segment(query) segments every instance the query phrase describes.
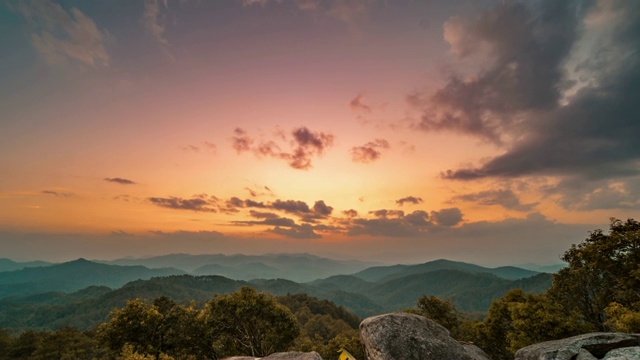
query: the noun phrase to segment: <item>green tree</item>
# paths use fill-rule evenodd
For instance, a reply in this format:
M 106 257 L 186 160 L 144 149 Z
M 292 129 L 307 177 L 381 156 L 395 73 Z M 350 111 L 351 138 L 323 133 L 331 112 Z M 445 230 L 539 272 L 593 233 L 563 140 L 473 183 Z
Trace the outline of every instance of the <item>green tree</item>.
M 156 355 L 160 353 L 159 331 L 162 320 L 162 316 L 157 307 L 148 305 L 138 298 L 132 301 L 128 301 L 125 307 L 121 309 L 116 309 L 111 312 L 109 316 L 111 320 L 98 326 L 97 336 L 98 342 L 108 347 L 115 353 L 120 353 L 124 346 L 128 344 L 132 346 L 134 352 L 142 354 L 152 354 Z
M 41 331 L 27 330 L 18 335 L 12 342 L 9 352 L 9 359 L 24 360 L 30 359 L 33 354 L 42 346 L 46 333 Z
M 94 359 L 96 355 L 96 348 L 94 340 L 84 333 L 75 328 L 65 327 L 50 333 L 43 333 L 43 339 L 30 357 L 31 360 L 80 360 L 84 359 L 89 360 Z
M 0 349 L 3 349 L 3 351 L 0 351 L 0 360 L 8 360 L 9 358 L 9 351 L 11 348 L 13 340 L 11 334 L 6 329 L 0 328 Z
M 294 340 L 300 333 L 298 322 L 290 310 L 276 301 L 274 297 L 265 293 L 258 293 L 254 288 L 244 287 L 232 294 L 214 296 L 207 304 L 204 311 L 204 318 L 205 326 L 211 330 L 211 336 L 220 355 L 248 355 L 256 357 L 262 357 L 274 352 L 287 350 Z
M 607 317 L 606 325 L 610 327 L 613 331 L 631 333 L 640 333 L 640 312 L 634 311 L 631 310 L 618 303 L 614 302 L 609 305 L 605 310 Z
M 436 322 L 449 330 L 452 336 L 457 339 L 461 322 L 459 315 L 453 303 L 448 299 L 441 299 L 435 296 L 422 295 L 417 302 L 418 314 L 422 315 Z
M 525 296 L 521 289 L 509 290 L 501 299 L 494 300 L 490 307 L 487 315 L 483 323 L 478 326 L 478 346 L 484 350 L 493 360 L 508 360 L 513 359 L 513 353 L 511 350 L 509 335 L 513 330 L 511 309 L 514 304 L 525 302 Z
M 572 247 L 565 252 L 562 258 L 569 265 L 555 275 L 553 284 L 548 293 L 551 298 L 559 303 L 568 311 L 576 310 L 580 313 L 583 319 L 591 325 L 593 330 L 608 331 L 606 308 L 614 302 L 634 311 L 640 310 L 640 222 L 630 219 L 625 222 L 611 218 L 609 233 L 605 233 L 601 230 L 594 230 L 585 241 Z

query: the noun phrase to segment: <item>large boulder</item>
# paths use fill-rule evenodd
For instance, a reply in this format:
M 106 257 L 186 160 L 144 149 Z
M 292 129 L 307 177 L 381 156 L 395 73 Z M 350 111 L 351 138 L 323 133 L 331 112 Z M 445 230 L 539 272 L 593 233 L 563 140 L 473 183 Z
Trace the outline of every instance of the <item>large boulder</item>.
M 436 359 L 459 360 L 489 360 L 488 356 L 478 348 L 474 346 L 468 346 L 468 350 L 461 344 L 450 336 L 448 330 L 433 321 L 418 315 L 406 313 L 393 313 L 366 318 L 360 325 L 360 335 L 365 351 L 368 360 L 421 360 Z
M 238 356 L 226 358 L 223 360 L 258 360 L 262 359 L 277 360 L 323 360 L 321 356 L 317 352 L 313 351 L 314 352 L 283 352 L 275 353 L 271 354 L 266 357 L 262 358 L 251 357 L 245 356 Z
M 632 347 L 620 348 L 609 351 L 603 360 L 635 360 L 640 359 L 640 347 Z
M 564 339 L 544 342 L 528 346 L 517 351 L 515 355 L 515 360 L 560 360 L 589 359 L 589 354 L 598 359 L 602 359 L 612 350 L 620 348 L 640 346 L 640 334 L 606 333 L 590 333 Z

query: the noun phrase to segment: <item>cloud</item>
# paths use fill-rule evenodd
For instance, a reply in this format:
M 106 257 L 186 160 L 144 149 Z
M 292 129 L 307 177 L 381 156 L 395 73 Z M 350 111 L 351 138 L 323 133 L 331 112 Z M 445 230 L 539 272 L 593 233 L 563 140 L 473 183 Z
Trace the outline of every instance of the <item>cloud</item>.
M 168 49 L 170 45 L 165 36 L 166 27 L 165 24 L 165 16 L 161 16 L 161 11 L 160 0 L 145 0 L 144 5 L 144 9 L 142 17 L 142 22 L 146 30 L 160 46 L 162 50 L 170 61 L 176 61 Z M 168 0 L 162 0 L 163 9 L 168 10 Z
M 352 111 L 357 112 L 361 112 L 370 114 L 372 111 L 371 107 L 367 105 L 363 102 L 364 98 L 363 94 L 360 94 L 350 101 L 349 106 Z
M 270 204 L 270 208 L 280 210 L 288 213 L 295 214 L 306 214 L 312 212 L 308 205 L 304 201 L 289 200 L 283 201 L 279 199 Z
M 330 216 L 333 210 L 333 207 L 326 205 L 324 201 L 320 200 L 321 201 L 315 201 L 313 209 L 316 214 L 323 216 Z
M 179 210 L 189 210 L 199 212 L 217 212 L 218 204 L 217 198 L 208 196 L 205 194 L 197 195 L 189 199 L 177 197 L 159 198 L 161 197 L 151 197 L 147 199 L 150 202 L 155 205 L 162 207 Z
M 253 143 L 253 139 L 248 136 L 246 130 L 239 128 L 234 128 L 234 135 L 232 138 L 232 148 L 239 154 L 246 151 L 250 151 Z
M 423 237 L 427 234 L 435 233 L 454 228 L 462 222 L 463 214 L 458 208 L 449 208 L 433 211 L 430 214 L 423 210 L 417 210 L 407 214 L 399 210 L 394 210 L 382 209 L 368 212 L 375 218 L 363 218 L 349 217 L 341 222 L 346 229 L 346 234 L 349 236 L 367 235 L 377 237 L 381 236 L 386 237 Z
M 133 181 L 128 179 L 116 177 L 114 178 L 104 178 L 105 181 L 119 184 L 124 185 L 133 185 L 137 183 Z
M 442 209 L 438 211 L 431 211 L 430 217 L 435 224 L 447 227 L 451 227 L 457 225 L 462 221 L 463 217 L 462 213 L 459 208 L 448 208 L 446 209 Z
M 419 197 L 409 196 L 396 200 L 396 204 L 400 205 L 398 206 L 402 206 L 406 203 L 414 204 L 415 205 L 419 204 L 423 202 L 423 199 Z
M 110 57 L 106 49 L 106 44 L 112 40 L 112 36 L 108 32 L 99 30 L 94 21 L 74 6 L 68 12 L 59 5 L 48 0 L 34 1 L 21 2 L 16 8 L 38 30 L 31 35 L 32 45 L 47 62 L 54 64 L 64 61 L 70 61 L 94 67 L 103 66 L 107 68 L 110 64 Z
M 537 202 L 525 204 L 523 204 L 513 191 L 509 189 L 500 189 L 496 190 L 489 190 L 455 196 L 452 200 L 457 201 L 475 202 L 480 205 L 487 206 L 499 205 L 507 209 L 526 212 L 530 211 L 539 204 Z
M 215 154 L 217 150 L 217 145 L 213 143 L 206 141 L 204 141 L 202 146 L 194 145 L 191 144 L 183 146 L 180 148 L 183 150 L 196 153 L 200 153 L 203 149 L 210 153 Z
M 350 210 L 346 210 L 342 211 L 342 213 L 345 217 L 349 218 L 353 218 L 358 216 L 358 212 L 357 211 L 353 209 L 348 209 Z
M 40 193 L 47 195 L 49 195 L 57 197 L 70 197 L 74 196 L 74 194 L 70 192 L 65 192 L 50 190 L 44 190 Z
M 374 161 L 380 158 L 382 154 L 382 151 L 390 148 L 388 141 L 383 139 L 375 139 L 374 141 L 366 143 L 365 145 L 353 147 L 351 150 L 352 159 L 354 162 L 365 163 L 369 163 Z
M 301 239 L 314 239 L 321 238 L 322 236 L 314 232 L 312 225 L 304 224 L 293 227 L 288 228 L 284 228 L 277 226 L 267 231 L 290 238 Z
M 315 14 L 321 14 L 338 20 L 348 26 L 351 31 L 355 33 L 360 33 L 359 28 L 361 23 L 368 18 L 369 11 L 376 1 L 374 0 L 331 0 L 327 1 L 317 0 L 294 0 L 287 2 L 280 0 L 239 0 L 245 8 L 254 5 L 264 7 L 271 3 L 281 4 L 286 3 L 292 3 L 299 10 Z
M 255 139 L 249 136 L 245 129 L 236 128 L 232 139 L 232 148 L 239 154 L 245 152 L 252 151 L 257 157 L 269 157 L 287 161 L 290 167 L 301 170 L 309 170 L 312 166 L 312 158 L 315 156 L 321 156 L 328 147 L 332 146 L 334 138 L 332 134 L 321 132 L 314 132 L 305 127 L 300 127 L 295 129 L 290 133 L 290 137 L 283 133 L 277 133 L 279 140 L 286 142 L 283 144 L 279 144 L 274 140 L 265 140 L 259 142 Z M 282 149 L 286 147 L 290 149 L 287 151 Z M 257 141 L 258 144 L 254 146 Z
M 460 59 L 481 58 L 486 65 L 482 71 L 451 77 L 444 87 L 431 94 L 415 93 L 409 97 L 410 102 L 422 111 L 417 127 L 426 131 L 451 131 L 470 135 L 495 144 L 502 150 L 500 155 L 488 158 L 475 165 L 449 169 L 442 172 L 441 177 L 448 180 L 508 179 L 532 177 L 549 177 L 576 184 L 585 192 L 568 197 L 556 192 L 564 206 L 570 208 L 607 206 L 597 199 L 600 193 L 616 196 L 616 190 L 606 190 L 613 182 L 622 181 L 628 189 L 640 184 L 640 142 L 636 141 L 640 130 L 638 94 L 640 81 L 640 3 L 623 1 L 576 2 L 546 0 L 533 5 L 525 2 L 504 2 L 476 16 L 451 19 L 445 26 L 445 35 L 455 53 Z

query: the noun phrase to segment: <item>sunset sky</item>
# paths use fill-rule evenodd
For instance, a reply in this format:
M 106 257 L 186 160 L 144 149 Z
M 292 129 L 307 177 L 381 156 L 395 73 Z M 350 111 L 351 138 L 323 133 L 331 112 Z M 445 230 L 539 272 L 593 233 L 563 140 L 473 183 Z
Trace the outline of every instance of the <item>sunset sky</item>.
M 0 256 L 18 260 L 68 261 L 79 257 L 98 259 L 178 253 L 309 253 L 336 258 L 412 263 L 444 258 L 490 265 L 533 263 L 554 264 L 568 247 L 585 239 L 591 229 L 607 229 L 610 217 L 638 219 L 640 204 L 640 1 L 339 0 L 264 0 L 64 1 L 36 0 L 0 2 Z

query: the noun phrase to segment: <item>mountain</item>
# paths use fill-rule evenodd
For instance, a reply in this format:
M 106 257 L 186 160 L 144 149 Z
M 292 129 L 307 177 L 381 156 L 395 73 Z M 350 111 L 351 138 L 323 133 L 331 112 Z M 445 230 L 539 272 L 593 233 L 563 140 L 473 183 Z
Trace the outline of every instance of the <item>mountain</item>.
M 248 280 L 258 278 L 281 278 L 299 282 L 305 282 L 334 275 L 354 273 L 373 265 L 375 263 L 350 260 L 336 260 L 303 253 L 299 254 L 234 255 L 212 254 L 201 255 L 175 254 L 154 257 L 133 259 L 129 258 L 101 262 L 108 264 L 121 265 L 142 265 L 150 268 L 167 267 L 177 268 L 196 275 L 220 275 L 239 280 Z
M 141 266 L 124 266 L 100 264 L 83 259 L 73 261 L 53 265 L 25 268 L 18 270 L 0 273 L 0 298 L 19 295 L 24 296 L 52 291 L 71 292 L 93 285 L 106 286 L 114 288 L 120 287 L 128 282 L 139 279 L 148 279 L 155 276 L 165 276 L 185 273 L 173 268 L 151 269 Z
M 555 273 L 562 269 L 566 267 L 567 265 L 566 263 L 562 263 L 549 265 L 541 265 L 530 263 L 525 263 L 527 264 L 523 264 L 517 265 L 517 267 L 529 270 L 548 273 Z
M 539 274 L 537 272 L 515 267 L 509 266 L 494 268 L 489 268 L 467 263 L 441 259 L 421 264 L 410 265 L 377 266 L 368 268 L 353 275 L 367 281 L 373 282 L 386 281 L 401 278 L 405 276 L 419 274 L 439 270 L 458 270 L 473 273 L 488 273 L 507 280 L 514 280 L 533 276 Z
M 53 264 L 46 262 L 42 261 L 20 262 L 13 261 L 9 259 L 5 258 L 0 258 L 0 272 L 18 270 L 29 267 L 48 266 Z

